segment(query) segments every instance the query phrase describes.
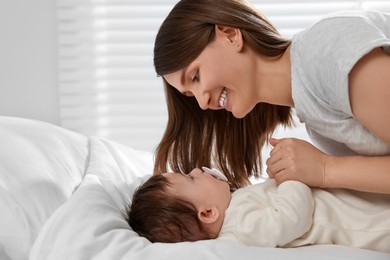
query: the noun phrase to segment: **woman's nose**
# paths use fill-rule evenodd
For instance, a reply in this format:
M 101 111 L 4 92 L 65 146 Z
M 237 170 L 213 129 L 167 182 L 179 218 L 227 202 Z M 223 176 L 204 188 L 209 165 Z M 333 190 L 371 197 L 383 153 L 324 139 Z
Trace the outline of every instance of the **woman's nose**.
M 210 94 L 208 92 L 204 92 L 202 93 L 195 93 L 195 98 L 196 98 L 199 105 L 201 109 L 205 110 L 209 108 L 210 108 L 210 104 L 211 98 Z

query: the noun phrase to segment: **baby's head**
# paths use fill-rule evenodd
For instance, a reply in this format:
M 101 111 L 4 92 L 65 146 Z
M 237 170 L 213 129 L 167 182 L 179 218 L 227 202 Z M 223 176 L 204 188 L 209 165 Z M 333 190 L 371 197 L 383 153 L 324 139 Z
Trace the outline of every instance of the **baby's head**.
M 219 180 L 207 173 L 203 172 L 199 169 L 194 169 L 188 175 L 184 175 L 177 173 L 167 173 L 153 176 L 137 189 L 134 194 L 132 203 L 128 208 L 126 214 L 126 220 L 135 232 L 153 242 L 165 242 L 169 243 L 187 241 L 194 241 L 217 238 L 223 222 L 225 211 L 229 204 L 231 196 L 229 185 L 224 181 Z

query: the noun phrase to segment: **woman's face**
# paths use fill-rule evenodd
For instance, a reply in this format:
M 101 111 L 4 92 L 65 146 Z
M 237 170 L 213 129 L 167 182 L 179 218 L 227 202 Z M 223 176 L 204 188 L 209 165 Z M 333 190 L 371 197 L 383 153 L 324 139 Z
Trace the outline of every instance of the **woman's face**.
M 168 83 L 185 95 L 194 96 L 202 109 L 225 109 L 232 112 L 236 118 L 242 118 L 252 110 L 259 100 L 257 95 L 255 86 L 256 68 L 254 55 L 250 55 L 250 52 L 243 50 L 241 32 L 237 29 L 229 28 L 235 30 L 239 35 L 233 35 L 232 31 L 226 32 L 216 26 L 216 35 L 214 40 L 208 44 L 201 54 L 191 63 L 186 67 L 180 70 L 163 76 Z

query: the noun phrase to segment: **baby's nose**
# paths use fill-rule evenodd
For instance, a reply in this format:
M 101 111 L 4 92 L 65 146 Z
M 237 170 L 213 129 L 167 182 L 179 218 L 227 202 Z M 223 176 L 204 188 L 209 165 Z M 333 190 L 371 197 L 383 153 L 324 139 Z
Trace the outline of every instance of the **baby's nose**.
M 193 169 L 190 173 L 191 174 L 193 175 L 202 174 L 202 171 L 198 168 Z

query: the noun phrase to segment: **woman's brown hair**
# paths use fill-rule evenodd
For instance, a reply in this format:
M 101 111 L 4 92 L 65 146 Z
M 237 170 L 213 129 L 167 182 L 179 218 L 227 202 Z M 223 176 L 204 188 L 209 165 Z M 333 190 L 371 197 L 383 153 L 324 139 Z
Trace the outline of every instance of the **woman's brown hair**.
M 242 119 L 235 118 L 230 112 L 223 110 L 202 110 L 194 97 L 189 97 L 182 95 L 163 78 L 165 89 L 168 113 L 168 121 L 166 129 L 161 141 L 155 151 L 155 166 L 154 173 L 166 172 L 168 168 L 176 172 L 190 172 L 191 169 L 203 166 L 211 166 L 220 168 L 227 177 L 233 188 L 243 187 L 250 183 L 248 178 L 252 175 L 259 176 L 261 172 L 261 149 L 275 129 L 280 124 L 287 126 L 291 124 L 291 108 L 263 103 L 258 103 L 255 108 Z M 283 54 L 291 42 L 280 35 L 274 26 L 258 11 L 243 0 L 182 0 L 176 4 L 162 24 L 156 37 L 154 51 L 154 64 L 157 74 L 161 76 L 180 70 L 192 62 L 215 37 L 215 25 L 227 26 L 241 29 L 245 44 L 263 55 L 275 57 Z
M 160 242 L 169 243 L 204 240 L 213 238 L 202 225 L 198 217 L 197 211 L 194 205 L 171 194 L 167 191 L 170 183 L 162 174 L 152 176 L 142 186 L 138 187 L 133 196 L 132 203 L 125 209 L 124 216 L 131 228 L 141 236 L 146 238 L 152 242 Z

